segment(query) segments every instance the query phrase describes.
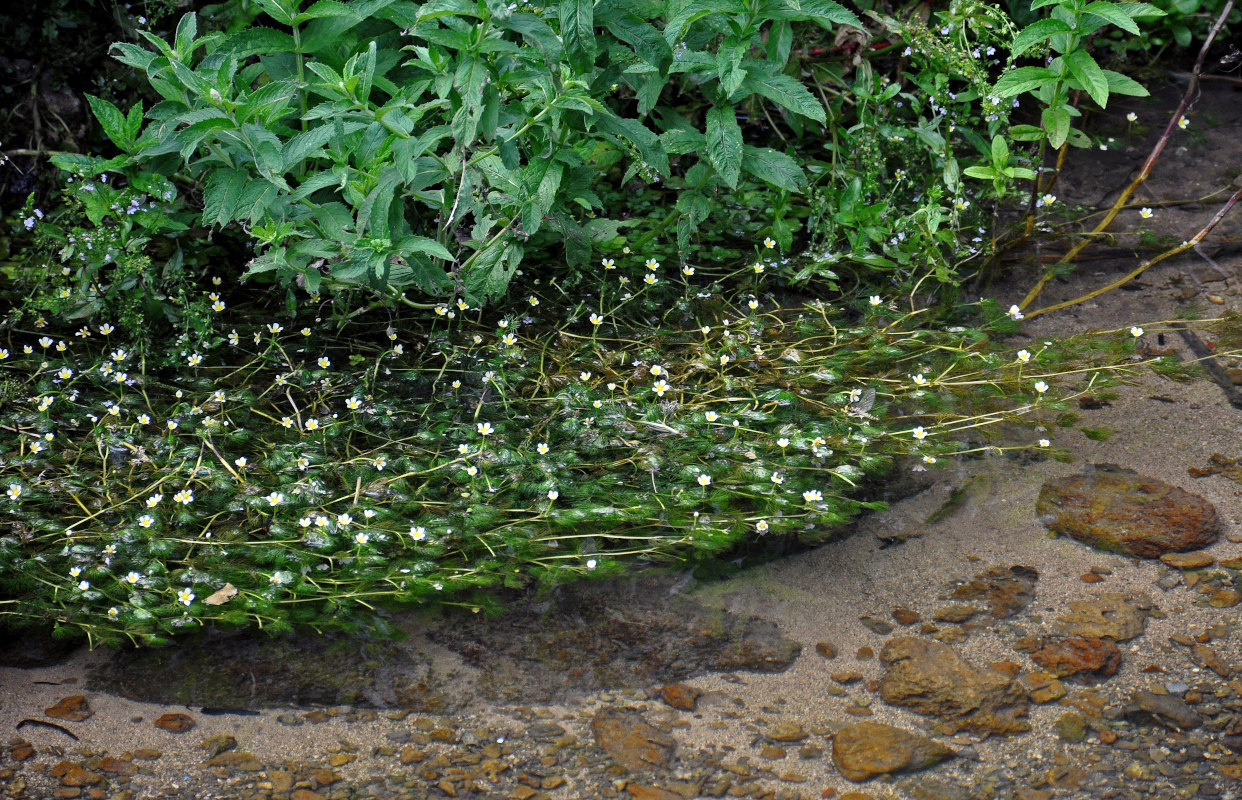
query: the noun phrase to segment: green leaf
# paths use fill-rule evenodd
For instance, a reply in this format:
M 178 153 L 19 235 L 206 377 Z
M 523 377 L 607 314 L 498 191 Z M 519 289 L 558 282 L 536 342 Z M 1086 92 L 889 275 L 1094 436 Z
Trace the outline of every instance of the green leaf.
M 122 151 L 128 151 L 132 146 L 132 141 L 127 135 L 127 121 L 125 115 L 110 101 L 88 94 L 86 96 L 93 112 L 108 138 Z
M 775 149 L 743 145 L 743 167 L 746 172 L 768 183 L 791 192 L 801 192 L 805 183 L 805 175 L 798 161 L 792 157 Z
M 743 88 L 761 96 L 792 112 L 802 115 L 822 124 L 826 123 L 825 111 L 820 101 L 799 81 L 764 65 L 765 69 L 748 64 L 748 72 L 741 84 Z
M 635 119 L 617 116 L 610 111 L 595 115 L 593 122 L 597 129 L 625 139 L 637 149 L 645 164 L 654 169 L 663 177 L 669 177 L 669 167 L 668 156 L 659 137 Z
M 840 4 L 831 0 L 784 0 L 780 7 L 773 7 L 765 13 L 768 18 L 776 20 L 798 20 L 813 21 L 826 27 L 831 23 L 854 26 L 861 29 L 865 27 L 862 21 L 852 12 Z
M 1139 35 L 1140 31 L 1130 15 L 1114 4 L 1100 0 L 1095 0 L 1084 7 L 1083 12 L 1100 17 L 1134 35 Z
M 1153 19 L 1168 15 L 1167 12 L 1150 3 L 1136 2 L 1121 2 L 1113 4 L 1119 9 L 1133 19 Z
M 1037 126 L 1023 124 L 1010 127 L 1009 134 L 1010 138 L 1016 141 L 1036 141 L 1043 138 L 1044 134 L 1043 130 Z
M 188 59 L 193 50 L 197 33 L 197 18 L 195 13 L 191 12 L 184 15 L 179 22 L 176 30 L 174 42 L 174 50 L 184 59 Z
M 125 137 L 131 144 L 136 142 L 141 132 L 143 119 L 143 105 L 140 99 L 135 105 L 131 107 L 126 117 L 124 128 L 125 130 Z
M 563 48 L 560 40 L 550 26 L 543 20 L 534 14 L 514 12 L 508 20 L 494 20 L 498 26 L 518 33 L 524 37 L 528 43 L 532 43 L 542 50 L 548 64 L 560 61 Z
M 596 22 L 603 25 L 609 32 L 619 40 L 629 44 L 643 61 L 656 67 L 662 72 L 666 70 L 673 57 L 671 48 L 660 31 L 637 14 L 611 3 L 603 3 L 600 7 Z
M 453 255 L 441 244 L 435 240 L 424 236 L 411 235 L 403 238 L 397 243 L 396 250 L 406 257 L 415 254 L 422 254 L 450 262 L 454 261 Z
M 594 0 L 565 0 L 558 5 L 561 39 L 568 53 L 570 64 L 577 73 L 584 74 L 591 72 L 596 56 L 596 44 L 594 36 Z
M 1025 28 L 1015 37 L 1012 47 L 1012 57 L 1016 58 L 1033 46 L 1056 34 L 1069 32 L 1071 28 L 1068 24 L 1061 20 L 1053 18 L 1046 18 L 1038 21 Z
M 1066 140 L 1069 134 L 1071 119 L 1070 111 L 1062 105 L 1045 108 L 1042 113 L 1041 118 L 1044 128 L 1048 135 L 1050 145 L 1055 148 L 1059 148 Z
M 224 226 L 235 219 L 234 214 L 248 183 L 254 179 L 249 171 L 242 169 L 233 169 L 221 167 L 209 171 L 203 194 L 203 209 L 201 217 L 203 223 L 209 226 Z
M 1062 57 L 1069 68 L 1070 72 L 1081 84 L 1095 102 L 1102 108 L 1106 107 L 1109 91 L 1108 81 L 1102 70 L 1091 55 L 1085 50 L 1074 50 L 1067 53 Z
M 993 166 L 999 169 L 1007 165 L 1010 157 L 1010 152 L 1006 141 L 1002 135 L 997 135 L 992 138 L 990 154 Z
M 1130 96 L 1144 97 L 1149 95 L 1148 91 L 1140 84 L 1129 77 L 1115 71 L 1105 69 L 1102 72 L 1108 84 L 1108 89 L 1112 93 Z
M 1012 97 L 1041 87 L 1059 80 L 1059 75 L 1048 68 L 1031 66 L 1018 68 L 1004 73 L 993 88 L 993 94 L 1003 98 Z
M 998 177 L 998 173 L 990 166 L 971 166 L 964 169 L 962 172 L 965 176 L 987 180 L 992 180 Z
M 736 188 L 741 168 L 743 147 L 741 131 L 736 119 L 733 107 L 728 105 L 714 105 L 706 114 L 706 138 L 708 158 L 727 185 L 731 188 Z

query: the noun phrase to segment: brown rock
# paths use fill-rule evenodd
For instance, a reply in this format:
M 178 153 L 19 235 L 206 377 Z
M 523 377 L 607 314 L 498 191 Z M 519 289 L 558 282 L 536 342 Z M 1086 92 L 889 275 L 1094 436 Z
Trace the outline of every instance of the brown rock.
M 626 792 L 630 794 L 636 800 L 684 800 L 683 796 L 674 792 L 658 787 L 641 785 L 641 784 L 630 783 L 626 785 Z
M 979 609 L 973 606 L 965 605 L 954 605 L 940 608 L 933 613 L 933 618 L 938 621 L 953 623 L 963 623 L 979 613 Z
M 76 787 L 89 786 L 102 782 L 103 777 L 82 767 L 82 766 L 74 764 L 60 777 L 60 783 L 64 786 Z
M 338 767 L 350 763 L 357 759 L 357 754 L 351 753 L 335 753 L 330 756 L 328 760 L 331 767 Z
M 1113 465 L 1100 465 L 1085 474 L 1049 480 L 1041 487 L 1036 509 L 1042 521 L 1054 532 L 1072 537 L 1093 547 L 1145 558 L 1157 558 L 1166 553 L 1200 549 L 1216 540 L 1222 528 L 1216 510 L 1206 499 L 1168 484 Z
M 1242 593 L 1235 589 L 1227 588 L 1219 588 L 1212 592 L 1208 597 L 1208 603 L 1211 607 L 1218 608 L 1230 608 L 1235 606 L 1242 602 Z
M 328 800 L 325 796 L 310 790 L 304 789 L 297 789 L 290 793 L 290 800 Z
M 921 615 L 916 611 L 905 608 L 894 608 L 891 613 L 894 620 L 904 626 L 912 625 L 922 621 Z
M 1016 678 L 1022 670 L 1021 665 L 1009 660 L 989 662 L 989 668 L 1002 673 L 1012 678 Z
M 82 721 L 92 716 L 93 712 L 84 695 L 73 695 L 61 699 L 53 706 L 45 709 L 45 714 L 50 717 L 74 721 Z
M 1203 644 L 1196 644 L 1191 649 L 1191 658 L 1197 665 L 1211 670 L 1224 679 L 1232 676 L 1233 670 L 1230 666 L 1222 662 L 1213 648 Z
M 158 750 L 150 748 L 138 748 L 133 751 L 133 758 L 139 760 L 155 760 L 162 757 L 162 752 Z
M 24 761 L 34 756 L 35 752 L 34 748 L 29 744 L 19 744 L 12 747 L 10 751 L 10 757 L 15 761 Z
M 1088 584 L 1101 582 L 1105 579 L 1102 576 L 1095 573 L 1088 572 L 1080 576 L 1081 581 Z
M 187 731 L 195 726 L 195 722 L 193 718 L 188 715 L 183 713 L 176 712 L 174 713 L 166 713 L 162 715 L 153 722 L 155 726 L 167 731 L 174 733 L 182 733 Z
M 263 770 L 263 765 L 254 754 L 246 751 L 238 751 L 234 750 L 219 754 L 207 761 L 207 765 L 214 767 L 231 768 L 249 772 L 257 772 Z
M 294 781 L 294 774 L 291 770 L 272 769 L 267 772 L 268 781 L 272 784 L 272 792 L 279 794 L 291 791 Z
M 1142 634 L 1151 605 L 1147 598 L 1119 593 L 1103 593 L 1092 599 L 1070 601 L 1070 612 L 1059 618 L 1056 626 L 1063 635 L 1091 638 L 1111 638 L 1117 641 L 1126 641 Z
M 820 641 L 815 644 L 815 650 L 818 654 L 827 659 L 832 659 L 836 657 L 837 653 L 835 646 L 828 642 L 824 641 Z
M 858 618 L 863 624 L 863 625 L 873 632 L 882 636 L 890 634 L 893 629 L 893 625 L 880 617 L 872 615 L 863 615 Z
M 956 754 L 953 750 L 934 740 L 891 726 L 869 722 L 862 722 L 842 729 L 833 736 L 832 758 L 842 775 L 851 781 L 860 782 L 882 774 L 920 771 Z
M 848 685 L 862 680 L 863 676 L 860 672 L 852 671 L 847 671 L 843 672 L 836 672 L 829 674 L 832 680 L 843 685 Z
M 799 724 L 795 722 L 780 722 L 764 731 L 764 736 L 770 740 L 778 742 L 794 742 L 801 741 L 807 738 L 808 734 L 806 730 Z
M 978 670 L 963 660 L 948 645 L 910 637 L 899 637 L 887 642 L 879 657 L 888 670 L 878 685 L 879 694 L 887 703 L 908 707 L 920 713 L 938 717 L 946 721 L 950 727 L 1005 734 L 1029 730 L 1029 724 L 1018 718 L 1025 715 L 1027 704 L 1026 696 L 1021 686 L 1004 673 L 988 669 Z
M 978 574 L 968 582 L 957 585 L 950 594 L 952 599 L 962 601 L 982 601 L 988 603 L 988 613 L 998 619 L 1007 618 L 1028 605 L 1034 599 L 1034 587 L 1039 573 L 1033 566 L 1015 565 L 1007 568 L 993 567 Z
M 658 694 L 663 701 L 672 707 L 680 710 L 689 711 L 695 710 L 698 698 L 702 695 L 702 691 L 682 683 L 669 683 L 661 687 Z
M 1115 731 L 1105 729 L 1099 732 L 1099 738 L 1102 743 L 1111 745 L 1118 740 L 1119 736 Z
M 136 774 L 138 770 L 136 765 L 129 761 L 108 756 L 103 758 L 99 765 L 99 769 L 105 772 L 127 777 Z
M 1163 563 L 1171 567 L 1184 570 L 1200 569 L 1212 565 L 1216 560 L 1206 552 L 1197 551 L 1186 553 L 1166 553 L 1159 558 Z
M 606 707 L 597 712 L 591 722 L 591 729 L 596 742 L 616 763 L 632 771 L 649 769 L 667 766 L 676 748 L 676 741 L 670 736 L 648 724 L 636 710 Z
M 1233 557 L 1218 560 L 1219 565 L 1226 568 L 1236 570 L 1242 570 L 1242 556 L 1235 556 Z
M 1045 639 L 1042 648 L 1030 656 L 1033 660 L 1057 678 L 1086 673 L 1088 678 L 1104 678 L 1114 675 L 1121 664 L 1122 656 L 1117 644 L 1112 639 L 1080 637 L 1051 638 Z
M 1026 690 L 1032 702 L 1042 704 L 1058 700 L 1064 697 L 1066 693 L 1063 684 L 1052 675 L 1041 670 L 1028 673 L 1020 677 L 1019 681 Z
M 873 649 L 869 646 L 860 647 L 856 652 L 856 658 L 859 660 L 869 660 L 873 658 L 875 654 Z
M 203 739 L 200 743 L 200 748 L 206 750 L 208 754 L 207 757 L 211 758 L 224 752 L 237 748 L 237 740 L 230 734 L 219 734 Z
M 330 785 L 340 780 L 340 775 L 333 770 L 325 768 L 315 768 L 310 771 L 310 776 L 318 785 L 323 786 Z
M 787 754 L 786 749 L 770 745 L 764 745 L 760 752 L 760 757 L 770 760 L 777 760 L 785 758 Z
M 402 764 L 408 764 L 420 762 L 427 758 L 427 752 L 418 749 L 411 745 L 406 745 L 400 752 L 398 758 Z

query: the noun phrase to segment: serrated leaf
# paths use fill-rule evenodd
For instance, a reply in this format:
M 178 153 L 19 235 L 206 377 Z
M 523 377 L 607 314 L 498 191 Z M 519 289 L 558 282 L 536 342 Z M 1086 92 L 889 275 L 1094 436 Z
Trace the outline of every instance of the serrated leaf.
M 1002 75 L 993 88 L 993 93 L 1002 98 L 1012 97 L 1028 91 L 1032 91 L 1050 83 L 1056 82 L 1060 76 L 1048 68 L 1033 67 L 1023 67 L 1008 71 Z
M 668 157 L 660 137 L 651 131 L 638 120 L 627 117 L 620 117 L 608 110 L 604 112 L 595 116 L 593 123 L 597 129 L 620 137 L 631 143 L 638 151 L 646 165 L 654 169 L 663 177 L 669 177 L 669 166 Z
M 86 95 L 93 113 L 108 137 L 121 151 L 128 151 L 132 146 L 132 141 L 126 136 L 126 117 L 115 105 L 108 101 L 90 94 Z
M 1071 28 L 1066 22 L 1053 18 L 1046 18 L 1038 21 L 1025 28 L 1015 37 L 1012 47 L 1012 56 L 1016 58 L 1033 46 L 1057 34 L 1069 32 Z
M 1127 76 L 1114 71 L 1105 69 L 1103 73 L 1108 85 L 1108 89 L 1112 93 L 1130 96 L 1144 97 L 1149 95 L 1148 91 L 1140 84 Z
M 1045 130 L 1048 134 L 1050 146 L 1058 149 L 1066 140 L 1069 134 L 1071 119 L 1071 115 L 1065 106 L 1046 107 L 1040 116 Z
M 785 153 L 769 148 L 743 145 L 743 166 L 746 172 L 768 183 L 791 192 L 801 192 L 805 183 L 805 175 L 798 161 Z
M 788 110 L 806 117 L 822 124 L 826 123 L 826 115 L 822 105 L 801 82 L 780 72 L 751 68 L 742 83 L 742 87 L 767 99 Z
M 1095 102 L 1102 108 L 1106 108 L 1109 92 L 1109 87 L 1107 79 L 1102 70 L 1092 56 L 1086 50 L 1073 50 L 1062 57 L 1067 65 L 1071 74 L 1077 79 Z
M 1134 35 L 1139 35 L 1140 30 L 1131 17 L 1115 4 L 1100 0 L 1094 0 L 1083 9 L 1084 13 L 1091 14 L 1103 18 L 1108 22 Z
M 235 219 L 235 213 L 247 184 L 253 180 L 253 176 L 246 170 L 219 167 L 209 172 L 203 194 L 203 209 L 201 217 L 203 223 L 209 226 L 224 226 Z
M 1009 136 L 1015 141 L 1036 141 L 1044 136 L 1042 129 L 1037 126 L 1022 124 L 1011 127 L 1009 131 Z
M 581 74 L 589 73 L 594 63 L 596 55 L 596 44 L 594 34 L 594 0 L 563 0 L 558 6 L 561 40 L 569 57 L 570 63 L 574 70 Z
M 733 107 L 728 105 L 715 105 L 706 113 L 706 142 L 708 159 L 729 188 L 736 188 L 741 169 L 743 146 L 741 131 Z
M 450 262 L 454 261 L 453 255 L 441 244 L 436 240 L 423 236 L 412 235 L 402 238 L 397 244 L 396 250 L 406 257 L 416 254 L 422 254 Z
M 782 3 L 783 7 L 770 8 L 767 15 L 772 19 L 806 20 L 813 21 L 825 26 L 829 23 L 848 25 L 860 28 L 865 27 L 862 21 L 852 12 L 840 4 L 831 0 L 786 0 Z
M 992 180 L 999 176 L 991 166 L 971 166 L 964 169 L 962 172 L 965 176 L 987 180 Z

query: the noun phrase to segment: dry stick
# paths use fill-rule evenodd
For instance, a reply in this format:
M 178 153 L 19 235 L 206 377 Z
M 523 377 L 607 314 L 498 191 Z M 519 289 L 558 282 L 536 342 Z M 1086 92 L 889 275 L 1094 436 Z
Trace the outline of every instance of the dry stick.
M 1234 6 L 1234 0 L 1228 0 L 1211 29 L 1198 55 L 1185 93 L 1177 109 L 1135 179 L 1127 186 L 1102 219 L 1089 234 L 1071 248 L 1057 263 L 1069 263 L 1091 240 L 1093 236 L 1100 233 L 1108 227 L 1138 186 L 1146 180 L 1170 139 L 1174 127 L 1190 106 L 1198 88 L 1199 76 L 1208 51 L 1215 38 Z M 1041 292 L 1054 275 L 1054 270 L 1049 270 L 1030 290 L 1018 306 L 1024 310 Z M 1031 317 L 1083 301 L 1100 293 L 1094 292 L 1075 300 L 1028 312 L 1026 316 Z M 1140 273 L 1153 263 L 1181 250 L 1176 248 L 1141 267 L 1125 279 L 1107 288 L 1112 288 Z M 1213 221 L 1205 231 L 1211 229 L 1217 222 Z
M 1107 285 L 1082 296 L 1036 310 L 1026 315 L 1028 317 L 1060 309 L 1086 301 L 1125 284 L 1159 262 L 1197 246 L 1224 217 L 1242 197 L 1242 188 L 1239 188 L 1228 200 L 1207 225 L 1196 234 L 1193 238 L 1142 263 L 1136 268 L 1121 278 Z

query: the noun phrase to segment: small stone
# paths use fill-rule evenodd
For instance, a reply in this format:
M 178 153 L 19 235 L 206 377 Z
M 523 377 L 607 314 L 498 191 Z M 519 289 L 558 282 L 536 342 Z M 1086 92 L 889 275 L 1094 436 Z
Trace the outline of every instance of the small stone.
M 1151 601 L 1144 596 L 1115 592 L 1105 592 L 1091 599 L 1069 601 L 1071 611 L 1058 618 L 1056 626 L 1063 635 L 1091 638 L 1110 638 L 1116 641 L 1126 641 L 1143 634 L 1149 610 L 1153 607 Z
M 267 772 L 267 777 L 272 786 L 272 791 L 278 794 L 291 791 L 294 781 L 294 773 L 288 770 L 274 769 Z
M 862 680 L 863 676 L 860 672 L 854 671 L 846 671 L 844 672 L 835 672 L 830 674 L 831 679 L 839 684 L 846 685 L 852 684 Z
M 349 763 L 357 759 L 357 754 L 351 753 L 335 753 L 329 757 L 328 762 L 332 767 L 338 767 Z
M 84 695 L 73 695 L 62 698 L 54 705 L 45 709 L 45 714 L 50 717 L 62 719 L 75 722 L 85 720 L 94 714 Z
M 298 714 L 290 712 L 280 713 L 276 718 L 277 722 L 285 726 L 294 727 L 300 726 L 305 724 L 305 720 Z
M 295 789 L 290 795 L 290 800 L 327 800 L 327 798 L 323 795 L 313 791 L 305 789 Z
M 105 772 L 126 777 L 131 776 L 137 773 L 138 769 L 136 765 L 129 761 L 107 756 L 102 759 L 98 768 Z
M 937 621 L 952 623 L 963 623 L 979 613 L 979 609 L 974 606 L 966 605 L 953 605 L 937 609 L 933 614 L 933 618 Z
M 859 660 L 869 660 L 875 657 L 874 649 L 869 646 L 860 647 L 856 652 L 856 658 Z
M 1242 556 L 1234 556 L 1234 557 L 1219 559 L 1218 564 L 1223 567 L 1234 570 L 1242 570 Z
M 635 800 L 683 800 L 681 795 L 660 787 L 650 786 L 634 783 L 630 783 L 626 785 L 626 792 L 632 796 Z
M 195 726 L 195 720 L 187 714 L 174 712 L 175 713 L 165 713 L 155 720 L 154 725 L 157 727 L 172 733 L 182 733 L 187 731 Z
M 200 742 L 200 748 L 208 751 L 208 759 L 213 758 L 221 753 L 237 748 L 237 741 L 231 734 L 219 734 L 214 736 L 206 738 Z
M 103 781 L 103 777 L 76 764 L 72 764 L 64 774 L 60 776 L 60 783 L 64 786 L 75 787 L 92 786 Z
M 1211 670 L 1224 679 L 1232 676 L 1233 670 L 1230 666 L 1222 662 L 1214 649 L 1204 644 L 1196 644 L 1191 649 L 1191 658 L 1197 665 Z
M 1089 572 L 1080 576 L 1081 581 L 1088 584 L 1101 582 L 1105 578 L 1095 573 Z
M 696 709 L 697 701 L 702 694 L 701 690 L 682 683 L 669 683 L 661 687 L 658 693 L 660 698 L 671 707 L 686 711 L 692 711 Z
M 834 659 L 837 654 L 837 650 L 834 645 L 826 641 L 820 641 L 815 644 L 815 651 L 821 656 L 826 659 Z
M 1116 673 L 1122 661 L 1121 653 L 1115 642 L 1110 639 L 1105 639 L 1076 636 L 1056 639 L 1046 639 L 1041 649 L 1031 655 L 1032 660 L 1057 677 L 1085 674 L 1093 678 L 1109 677 Z
M 863 624 L 863 625 L 873 632 L 882 636 L 890 634 L 893 629 L 893 625 L 879 617 L 871 615 L 863 615 L 858 618 Z
M 1099 738 L 1102 743 L 1111 745 L 1118 740 L 1119 736 L 1115 731 L 1105 729 L 1099 732 Z
M 418 763 L 426 759 L 427 755 L 425 751 L 418 749 L 411 745 L 406 745 L 400 752 L 398 758 L 402 764 Z
M 603 707 L 595 714 L 590 726 L 597 745 L 603 750 L 619 765 L 629 770 L 647 770 L 668 765 L 676 748 L 676 742 L 672 737 L 647 723 L 639 712 L 630 709 Z
M 892 726 L 869 722 L 863 722 L 841 729 L 833 738 L 832 757 L 838 769 L 849 780 L 859 782 L 881 774 L 920 771 L 954 755 L 953 750 L 934 740 Z
M 155 760 L 162 757 L 162 751 L 150 748 L 138 748 L 133 751 L 133 758 L 136 760 Z
M 1153 719 L 1163 725 L 1181 730 L 1190 730 L 1200 726 L 1202 721 L 1198 714 L 1183 700 L 1169 695 L 1162 695 L 1147 691 L 1137 691 L 1131 698 L 1131 706 L 1126 709 L 1128 717 L 1135 717 L 1140 720 Z
M 785 758 L 788 752 L 785 749 L 771 745 L 766 745 L 761 749 L 760 756 L 769 760 L 777 760 Z
M 1204 552 L 1198 551 L 1185 553 L 1167 553 L 1159 557 L 1160 561 L 1171 567 L 1184 570 L 1199 569 L 1212 565 L 1215 561 L 1214 557 Z
M 780 722 L 765 731 L 764 734 L 769 740 L 780 742 L 796 742 L 807 738 L 808 734 L 806 730 L 799 724 L 794 722 Z
M 892 610 L 891 615 L 895 621 L 904 626 L 912 625 L 922 621 L 922 616 L 916 611 L 906 608 L 899 607 Z
M 15 761 L 21 762 L 27 760 L 35 755 L 35 749 L 29 744 L 20 744 L 12 747 L 10 751 L 10 757 Z
M 1242 592 L 1232 588 L 1221 588 L 1212 592 L 1208 599 L 1208 603 L 1211 607 L 1218 608 L 1230 608 L 1239 604 L 1242 600 Z
M 340 780 L 340 775 L 332 770 L 324 768 L 315 768 L 310 771 L 310 777 L 318 784 L 322 786 L 334 784 Z
M 1061 716 L 1058 720 L 1055 727 L 1059 738 L 1064 741 L 1073 743 L 1082 742 L 1086 737 L 1086 721 L 1082 714 L 1075 712 L 1070 712 Z

